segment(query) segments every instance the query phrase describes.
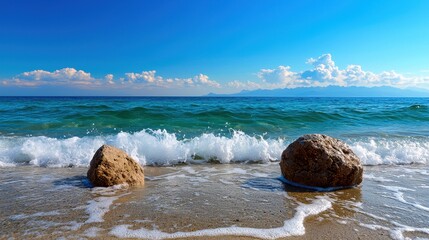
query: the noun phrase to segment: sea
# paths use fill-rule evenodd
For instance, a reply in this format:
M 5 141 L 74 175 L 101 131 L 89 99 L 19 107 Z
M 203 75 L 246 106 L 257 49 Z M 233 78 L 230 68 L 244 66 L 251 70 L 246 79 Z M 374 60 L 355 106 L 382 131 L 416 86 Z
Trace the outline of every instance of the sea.
M 189 97 L 0 97 L 0 239 L 96 239 L 100 238 L 183 239 L 375 239 L 429 239 L 429 98 L 365 98 Z M 340 139 L 349 145 L 364 165 L 364 181 L 360 186 L 327 192 L 296 188 L 283 182 L 278 164 L 284 149 L 299 136 L 312 133 L 321 133 Z M 85 175 L 94 152 L 104 143 L 123 149 L 144 167 L 146 182 L 143 188 L 127 188 L 120 186 L 105 188 L 92 187 Z

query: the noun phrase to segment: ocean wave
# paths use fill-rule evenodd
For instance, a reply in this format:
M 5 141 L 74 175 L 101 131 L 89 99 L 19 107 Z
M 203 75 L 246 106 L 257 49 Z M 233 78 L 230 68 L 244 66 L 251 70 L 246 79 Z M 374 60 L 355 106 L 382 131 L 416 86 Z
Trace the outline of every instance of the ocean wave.
M 429 162 L 429 139 L 423 140 L 419 140 L 411 138 L 409 139 L 391 139 L 393 140 L 383 139 L 378 140 L 375 138 L 371 138 L 364 141 L 357 141 L 348 143 L 352 149 L 365 165 L 394 165 L 417 164 L 425 164 Z
M 410 106 L 406 109 L 415 110 L 427 110 L 429 107 L 425 105 L 418 104 L 414 104 Z
M 289 142 L 281 138 L 273 139 L 262 136 L 251 136 L 239 131 L 233 131 L 232 137 L 228 137 L 207 133 L 188 139 L 179 139 L 174 133 L 170 133 L 165 130 L 152 130 L 148 129 L 133 133 L 122 132 L 115 135 L 101 136 L 74 137 L 63 139 L 53 138 L 44 136 L 24 137 L 0 137 L 0 166 L 30 165 L 48 167 L 58 167 L 87 166 L 96 150 L 103 144 L 113 145 L 124 150 L 142 165 L 171 165 L 183 163 L 195 164 L 200 163 L 231 163 L 235 162 L 244 163 L 263 163 L 279 161 L 283 150 L 288 146 Z M 369 138 L 362 140 L 345 140 L 360 158 L 364 165 L 403 164 L 427 164 L 429 157 L 429 139 L 417 139 L 411 138 L 403 139 Z

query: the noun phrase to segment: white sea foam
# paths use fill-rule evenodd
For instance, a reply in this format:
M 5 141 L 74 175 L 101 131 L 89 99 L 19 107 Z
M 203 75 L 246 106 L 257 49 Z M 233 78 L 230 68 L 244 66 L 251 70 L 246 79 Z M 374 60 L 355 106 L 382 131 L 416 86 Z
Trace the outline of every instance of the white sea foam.
M 413 227 L 398 223 L 399 222 L 388 220 L 386 219 L 375 215 L 364 212 L 360 212 L 365 214 L 378 220 L 386 221 L 389 225 L 393 225 L 389 227 L 376 224 L 371 224 L 359 223 L 360 226 L 373 230 L 384 230 L 389 232 L 391 238 L 397 240 L 411 239 L 404 236 L 405 232 L 419 232 L 427 234 L 429 234 L 429 228 L 423 228 Z
M 232 185 L 235 183 L 222 179 L 218 179 L 218 181 L 226 185 Z
M 316 215 L 328 209 L 332 206 L 331 202 L 326 198 L 319 198 L 314 200 L 311 204 L 305 204 L 299 205 L 293 218 L 284 221 L 284 225 L 280 227 L 276 228 L 262 229 L 254 228 L 238 227 L 234 226 L 221 228 L 207 229 L 190 232 L 179 232 L 169 233 L 158 230 L 150 230 L 143 228 L 133 230 L 131 225 L 119 225 L 114 227 L 109 233 L 115 237 L 126 238 L 162 239 L 194 237 L 221 236 L 229 235 L 232 236 L 245 236 L 266 239 L 273 239 L 291 236 L 305 235 L 304 219 L 309 215 Z
M 64 166 L 88 166 L 91 159 L 96 150 L 103 144 L 109 144 L 121 148 L 143 165 L 169 165 L 184 162 L 194 162 L 217 161 L 221 163 L 240 162 L 259 162 L 278 161 L 281 154 L 285 147 L 283 139 L 266 139 L 262 137 L 250 136 L 238 131 L 234 132 L 231 138 L 206 134 L 190 139 L 178 140 L 176 135 L 163 130 L 152 131 L 147 129 L 133 134 L 122 132 L 116 135 L 91 137 L 60 139 L 44 137 L 45 136 L 16 138 L 4 137 L 0 138 L 0 166 L 7 166 L 19 164 L 29 164 L 39 166 L 59 167 Z
M 360 226 L 373 230 L 384 230 L 388 231 L 391 230 L 387 227 L 375 224 L 371 224 L 359 223 Z
M 417 174 L 419 174 L 429 176 L 429 171 L 424 169 L 420 169 L 412 168 L 414 169 L 408 168 L 401 170 L 406 173 Z
M 20 220 L 28 218 L 42 217 L 51 216 L 56 216 L 61 214 L 57 211 L 50 211 L 48 212 L 39 212 L 32 214 L 21 214 L 10 216 L 10 219 L 15 220 Z
M 90 217 L 84 222 L 87 223 L 102 222 L 104 221 L 103 217 L 110 209 L 114 201 L 125 195 L 130 194 L 128 193 L 118 195 L 118 191 L 126 187 L 126 184 L 117 185 L 110 187 L 105 187 L 107 188 L 101 187 L 93 188 L 92 193 L 99 196 L 87 202 L 86 212 Z
M 118 197 L 99 197 L 92 200 L 88 201 L 88 203 L 86 211 L 89 215 L 89 218 L 84 223 L 103 222 L 103 217 L 109 210 L 114 201 L 118 199 Z
M 90 227 L 92 228 L 87 228 L 89 229 L 85 230 L 84 234 L 86 237 L 95 238 L 96 238 L 99 232 L 103 230 L 103 229 L 95 227 Z
M 421 204 L 417 202 L 410 202 L 405 199 L 404 195 L 404 191 L 415 191 L 415 190 L 407 188 L 395 186 L 389 186 L 379 185 L 382 187 L 392 192 L 393 192 L 394 198 L 400 202 L 414 207 L 420 210 L 423 210 L 429 212 L 429 207 L 424 206 Z
M 279 161 L 283 150 L 287 147 L 288 143 L 282 139 L 267 139 L 262 136 L 251 136 L 239 131 L 234 131 L 231 137 L 219 136 L 211 133 L 207 133 L 190 139 L 178 139 L 174 133 L 169 133 L 164 130 L 145 130 L 135 133 L 128 133 L 122 132 L 115 135 L 103 136 L 74 137 L 63 139 L 52 138 L 43 136 L 31 137 L 0 137 L 0 167 L 8 167 L 23 164 L 28 164 L 38 166 L 61 167 L 68 166 L 88 166 L 91 159 L 96 150 L 103 144 L 109 144 L 120 148 L 126 151 L 142 165 L 170 165 L 180 163 L 200 163 L 215 161 L 220 163 L 243 162 L 260 162 L 265 163 L 273 161 Z M 360 157 L 364 165 L 428 163 L 429 159 L 429 140 L 391 139 L 371 139 L 367 141 L 347 141 L 356 154 Z
M 410 164 L 415 163 L 426 164 L 429 160 L 429 141 L 403 140 L 370 139 L 369 141 L 363 141 L 349 142 L 349 144 L 352 149 L 359 157 L 362 161 L 364 165 L 398 164 Z
M 377 182 L 396 182 L 396 181 L 382 177 L 383 176 L 374 176 L 373 174 L 369 174 L 365 173 L 364 176 L 365 179 L 369 179 L 373 180 Z

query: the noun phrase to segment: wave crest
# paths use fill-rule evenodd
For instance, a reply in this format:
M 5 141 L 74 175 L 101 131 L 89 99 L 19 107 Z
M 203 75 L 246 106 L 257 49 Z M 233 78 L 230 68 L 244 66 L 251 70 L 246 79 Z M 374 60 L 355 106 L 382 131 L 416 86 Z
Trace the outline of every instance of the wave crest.
M 152 130 L 148 129 L 139 132 L 131 133 L 122 132 L 115 135 L 103 136 L 74 137 L 65 139 L 50 138 L 45 136 L 31 137 L 0 137 L 0 166 L 33 165 L 37 166 L 52 167 L 88 166 L 91 159 L 96 150 L 103 144 L 113 145 L 124 150 L 142 165 L 172 165 L 182 163 L 203 163 L 212 162 L 221 163 L 242 162 L 246 163 L 253 162 L 263 163 L 280 160 L 281 154 L 289 143 L 283 139 L 266 139 L 262 136 L 251 136 L 239 131 L 233 131 L 231 137 L 220 136 L 212 133 L 206 133 L 190 139 L 178 139 L 174 133 L 169 133 L 165 130 Z M 360 158 L 364 165 L 403 164 L 411 164 L 415 163 L 426 164 L 429 158 L 429 139 L 380 139 L 371 138 L 362 140 L 350 140 L 346 141 Z
M 0 166 L 27 164 L 41 166 L 63 167 L 68 166 L 88 166 L 91 159 L 96 150 L 103 144 L 113 145 L 124 150 L 142 165 L 169 165 L 181 163 L 214 162 L 224 163 L 237 162 L 261 162 L 278 161 L 281 153 L 285 147 L 284 139 L 265 139 L 261 136 L 251 136 L 239 131 L 234 131 L 231 138 L 216 135 L 209 133 L 190 139 L 179 140 L 174 133 L 169 133 L 165 130 L 145 130 L 135 133 L 122 132 L 115 135 L 107 136 L 85 137 L 81 138 L 75 137 L 64 139 L 50 138 L 42 136 L 38 137 L 16 138 L 0 138 Z
M 365 141 L 358 141 L 350 143 L 351 148 L 355 153 L 360 158 L 364 165 L 390 165 L 419 164 L 426 164 L 429 159 L 429 140 L 402 139 L 403 140 L 388 140 L 384 139 L 378 140 L 372 138 Z

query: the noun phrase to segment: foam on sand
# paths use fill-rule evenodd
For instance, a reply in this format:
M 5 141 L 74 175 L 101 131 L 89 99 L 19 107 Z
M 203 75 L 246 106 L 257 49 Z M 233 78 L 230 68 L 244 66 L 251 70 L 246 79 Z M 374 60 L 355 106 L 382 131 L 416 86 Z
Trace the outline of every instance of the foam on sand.
M 39 212 L 32 214 L 21 214 L 10 216 L 9 218 L 13 220 L 22 220 L 22 219 L 38 217 L 55 216 L 60 215 L 59 211 L 55 210 L 54 211 L 44 212 Z
M 125 195 L 130 194 L 128 193 L 117 195 L 117 191 L 125 187 L 125 185 L 114 185 L 116 186 L 109 187 L 103 188 L 105 187 L 97 187 L 92 190 L 93 194 L 102 195 L 87 202 L 86 213 L 89 214 L 89 218 L 84 222 L 87 223 L 102 222 L 104 221 L 103 217 L 110 209 L 114 201 Z
M 92 238 L 96 238 L 100 231 L 104 230 L 103 229 L 95 227 L 92 227 L 85 230 L 84 235 L 87 237 Z
M 381 219 L 384 220 L 388 222 L 388 223 L 392 225 L 392 227 L 388 227 L 377 224 L 373 224 L 359 223 L 360 226 L 373 230 L 384 230 L 389 232 L 391 238 L 395 240 L 402 240 L 409 239 L 411 238 L 407 238 L 403 235 L 407 232 L 418 232 L 422 233 L 429 234 L 429 228 L 423 228 L 413 227 L 398 223 L 394 221 L 389 221 L 383 218 Z M 365 214 L 367 215 L 377 219 L 381 218 L 372 214 Z M 366 212 L 361 212 L 364 213 Z
M 264 229 L 240 227 L 233 226 L 229 227 L 210 229 L 206 229 L 190 232 L 179 232 L 169 233 L 158 230 L 150 230 L 143 228 L 133 230 L 131 225 L 123 225 L 115 226 L 110 232 L 110 234 L 116 237 L 127 238 L 161 239 L 194 237 L 211 236 L 223 236 L 227 235 L 238 236 L 245 236 L 266 239 L 272 239 L 290 236 L 296 236 L 305 234 L 304 220 L 307 216 L 316 215 L 332 207 L 331 201 L 327 198 L 317 198 L 310 204 L 301 204 L 296 208 L 296 212 L 293 218 L 284 221 L 284 225 L 277 228 Z
M 412 206 L 420 210 L 426 211 L 429 212 L 429 207 L 424 206 L 419 203 L 415 202 L 413 203 L 406 200 L 404 196 L 404 191 L 415 191 L 415 190 L 407 188 L 395 186 L 389 186 L 379 185 L 382 187 L 390 191 L 392 191 L 395 198 L 397 200 L 402 203 Z
M 118 197 L 99 197 L 89 201 L 87 206 L 86 211 L 89 215 L 89 218 L 84 223 L 103 222 L 103 217 L 109 210 L 114 201 L 118 199 Z
M 396 181 L 379 176 L 375 176 L 372 174 L 364 173 L 364 178 L 366 179 L 370 179 L 377 182 L 396 182 Z

